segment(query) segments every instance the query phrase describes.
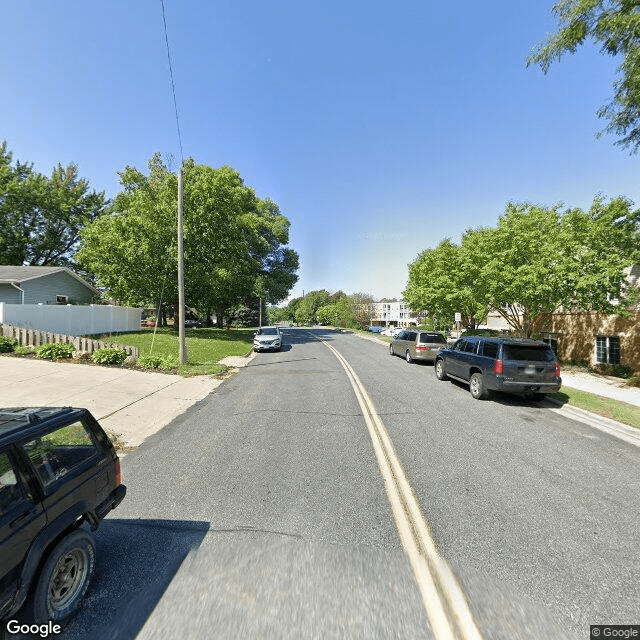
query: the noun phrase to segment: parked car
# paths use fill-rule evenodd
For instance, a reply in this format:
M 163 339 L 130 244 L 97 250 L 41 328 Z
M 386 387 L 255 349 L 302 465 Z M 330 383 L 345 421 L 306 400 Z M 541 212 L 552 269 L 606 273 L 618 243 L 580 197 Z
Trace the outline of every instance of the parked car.
M 446 341 L 442 334 L 437 332 L 414 329 L 402 329 L 393 339 L 389 347 L 389 351 L 391 355 L 399 355 L 403 357 L 410 363 L 414 361 L 423 361 L 434 362 L 438 353 L 442 348 L 446 347 Z
M 396 337 L 403 329 L 402 327 L 395 327 L 391 329 L 391 333 L 392 337 Z
M 391 327 L 389 327 L 380 332 L 380 336 L 381 335 L 389 337 L 392 337 L 393 333 L 393 328 Z
M 561 387 L 560 366 L 551 346 L 541 341 L 528 339 L 470 336 L 458 340 L 450 347 L 440 351 L 435 362 L 435 372 L 438 380 L 455 379 L 469 385 L 471 395 L 477 399 L 487 398 L 492 391 L 501 391 L 528 396 L 537 399 L 542 399 L 547 394 L 558 391 Z
M 77 408 L 0 408 L 0 620 L 11 617 L 27 602 L 23 610 L 29 621 L 61 623 L 69 619 L 79 608 L 92 576 L 95 560 L 95 547 L 92 536 L 81 526 L 85 522 L 95 531 L 107 513 L 118 506 L 125 496 L 126 488 L 122 485 L 119 459 L 109 438 L 88 410 Z
M 256 352 L 263 350 L 281 350 L 282 346 L 282 335 L 279 327 L 273 326 L 268 327 L 263 327 L 254 333 L 254 342 L 253 347 Z
M 204 322 L 198 319 L 188 319 L 184 321 L 184 324 L 185 328 L 200 328 L 204 326 Z
M 369 331 L 373 333 L 380 333 L 384 330 L 384 326 L 372 325 L 368 327 L 368 331 Z

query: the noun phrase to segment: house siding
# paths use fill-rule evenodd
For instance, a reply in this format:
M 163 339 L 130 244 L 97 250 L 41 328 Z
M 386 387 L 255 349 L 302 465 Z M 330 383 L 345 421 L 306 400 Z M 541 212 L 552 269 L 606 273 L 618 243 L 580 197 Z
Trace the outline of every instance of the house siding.
M 25 292 L 24 301 L 25 304 L 56 304 L 56 296 L 61 295 L 68 296 L 68 303 L 87 304 L 92 303 L 95 295 L 93 291 L 89 289 L 73 277 L 64 271 L 54 273 L 30 280 L 24 281 L 20 285 Z M 18 298 L 17 303 L 21 302 Z
M 11 304 L 19 304 L 23 301 L 21 299 L 21 294 L 19 290 L 12 286 L 8 284 L 0 284 L 0 302 Z

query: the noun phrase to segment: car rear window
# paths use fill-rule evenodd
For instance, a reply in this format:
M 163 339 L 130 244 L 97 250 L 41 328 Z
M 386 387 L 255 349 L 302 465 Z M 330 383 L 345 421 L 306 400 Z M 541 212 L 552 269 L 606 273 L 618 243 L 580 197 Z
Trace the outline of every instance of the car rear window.
M 484 342 L 482 350 L 482 354 L 486 357 L 490 357 L 491 358 L 496 359 L 498 354 L 498 344 L 494 342 Z
M 435 343 L 446 344 L 446 340 L 444 338 L 441 334 L 427 334 L 421 333 L 419 339 L 419 343 Z
M 503 359 L 514 361 L 527 361 L 548 362 L 553 361 L 555 357 L 551 348 L 547 346 L 537 346 L 511 345 L 505 344 L 503 347 Z

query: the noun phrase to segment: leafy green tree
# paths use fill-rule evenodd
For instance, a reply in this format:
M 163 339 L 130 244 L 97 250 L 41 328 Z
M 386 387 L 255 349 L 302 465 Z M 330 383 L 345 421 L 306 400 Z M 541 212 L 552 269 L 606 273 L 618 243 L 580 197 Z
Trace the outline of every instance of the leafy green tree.
M 18 161 L 12 166 L 12 157 L 5 140 L 0 147 L 0 263 L 5 264 L 41 266 L 75 266 L 74 260 L 83 228 L 104 214 L 108 204 L 104 194 L 89 189 L 88 181 L 79 177 L 78 168 L 73 163 L 64 168 L 59 164 L 53 169 L 50 179 L 35 171 L 32 166 Z
M 539 44 L 528 59 L 528 65 L 537 64 L 546 73 L 553 62 L 560 59 L 565 53 L 574 53 L 588 38 L 601 45 L 602 53 L 620 58 L 619 77 L 614 83 L 614 95 L 611 103 L 600 108 L 597 116 L 610 120 L 606 131 L 620 137 L 616 144 L 629 148 L 633 154 L 640 148 L 640 14 L 637 0 L 561 0 L 552 7 L 558 19 L 558 31 Z
M 327 290 L 311 291 L 303 297 L 296 309 L 295 315 L 296 321 L 301 324 L 306 324 L 318 322 L 317 316 L 317 312 L 320 307 L 330 304 L 331 298 L 330 294 Z
M 509 204 L 496 229 L 480 231 L 476 245 L 484 257 L 479 284 L 482 294 L 493 309 L 501 315 L 516 333 L 528 337 L 540 334 L 548 324 L 553 313 L 559 311 L 600 311 L 625 315 L 628 306 L 637 300 L 637 290 L 625 288 L 624 268 L 640 259 L 637 228 L 640 212 L 632 210 L 630 200 L 616 198 L 607 203 L 598 197 L 588 212 L 576 208 L 564 210 L 559 206 L 549 208 L 528 204 Z
M 238 172 L 229 167 L 212 168 L 189 159 L 184 164 L 184 253 L 186 298 L 188 305 L 209 316 L 215 311 L 219 326 L 231 310 L 251 309 L 261 293 L 274 303 L 282 299 L 296 280 L 297 254 L 284 246 L 288 241 L 289 222 L 271 201 L 262 201 L 243 182 Z M 120 174 L 123 190 L 116 197 L 110 214 L 101 218 L 85 230 L 79 260 L 94 272 L 115 297 L 125 302 L 157 304 L 160 299 L 174 301 L 177 297 L 177 252 L 176 245 L 177 207 L 177 176 L 170 173 L 157 153 L 150 162 L 148 176 L 129 166 Z
M 448 239 L 443 240 L 436 248 L 423 251 L 414 262 L 409 265 L 409 276 L 404 298 L 415 314 L 425 311 L 453 321 L 456 312 L 461 313 L 463 326 L 468 329 L 474 329 L 487 315 L 487 303 L 478 287 L 481 269 L 484 257 L 476 245 L 479 239 L 478 232 L 467 231 L 460 247 Z

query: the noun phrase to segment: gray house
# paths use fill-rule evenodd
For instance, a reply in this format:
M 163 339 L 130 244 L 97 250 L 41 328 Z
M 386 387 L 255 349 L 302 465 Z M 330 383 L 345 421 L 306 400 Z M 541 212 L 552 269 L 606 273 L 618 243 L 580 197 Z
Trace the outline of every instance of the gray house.
M 0 265 L 0 302 L 11 304 L 89 304 L 101 298 L 101 292 L 65 267 L 17 266 L 6 266 Z

